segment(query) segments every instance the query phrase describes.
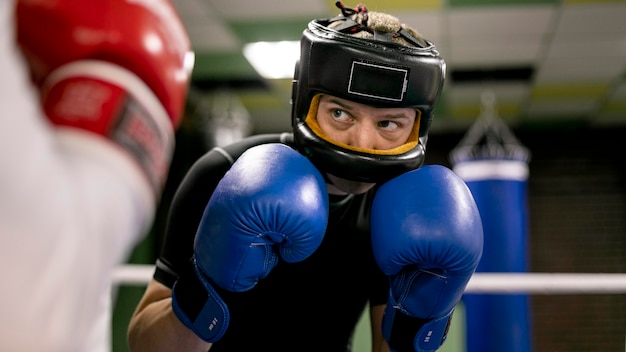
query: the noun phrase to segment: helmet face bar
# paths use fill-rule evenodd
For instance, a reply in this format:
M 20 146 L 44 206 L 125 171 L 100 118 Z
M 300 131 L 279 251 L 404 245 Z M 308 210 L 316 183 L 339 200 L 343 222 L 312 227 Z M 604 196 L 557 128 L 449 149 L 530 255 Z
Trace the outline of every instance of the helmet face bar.
M 421 142 L 415 148 L 406 153 L 392 156 L 362 153 L 341 148 L 318 137 L 303 123 L 299 123 L 294 132 L 294 140 L 304 154 L 320 169 L 340 178 L 359 182 L 374 183 L 382 182 L 408 171 L 413 170 L 421 166 L 424 160 L 424 148 Z
M 302 36 L 300 61 L 296 65 L 292 96 L 292 124 L 296 144 L 300 150 L 324 171 L 339 177 L 362 182 L 380 182 L 418 167 L 423 163 L 425 142 L 434 106 L 441 93 L 445 76 L 445 63 L 432 43 L 425 41 L 424 47 L 409 47 L 387 40 L 358 38 L 327 27 L 332 20 L 312 20 Z M 413 150 L 399 155 L 385 155 L 362 153 L 345 149 L 319 138 L 304 122 L 314 96 L 320 93 L 330 95 L 375 107 L 396 108 L 414 108 L 421 111 L 421 117 L 419 134 L 420 142 Z

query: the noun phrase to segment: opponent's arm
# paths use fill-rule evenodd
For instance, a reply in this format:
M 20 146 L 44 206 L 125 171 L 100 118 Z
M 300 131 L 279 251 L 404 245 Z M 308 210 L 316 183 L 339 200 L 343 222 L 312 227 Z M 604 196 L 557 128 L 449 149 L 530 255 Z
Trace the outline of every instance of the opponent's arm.
M 175 12 L 168 1 L 134 2 L 111 0 L 82 2 L 57 0 L 45 1 L 21 0 L 13 2 L 3 1 L 0 7 L 0 52 L 3 117 L 0 125 L 2 145 L 0 158 L 3 168 L 0 178 L 1 207 L 0 216 L 0 255 L 4 262 L 2 274 L 5 285 L 1 304 L 3 332 L 2 349 L 65 351 L 103 348 L 105 346 L 85 346 L 86 341 L 103 341 L 95 334 L 106 335 L 105 325 L 100 325 L 107 312 L 103 303 L 110 288 L 110 276 L 114 266 L 123 260 L 149 226 L 168 162 L 174 128 L 180 119 L 190 71 L 185 62 L 189 43 Z M 162 50 L 143 46 L 144 35 L 154 38 Z M 178 75 L 172 83 L 173 71 Z M 12 27 L 5 26 L 9 18 Z
M 390 293 L 382 323 L 383 334 L 391 350 L 397 352 L 419 352 L 436 351 L 445 342 L 453 312 L 478 264 L 482 254 L 483 236 L 481 220 L 477 207 L 471 194 L 464 182 L 448 169 L 441 166 L 426 166 L 397 177 L 382 185 L 376 195 L 372 208 L 372 243 L 375 257 L 380 269 L 390 277 Z
M 86 5 L 80 2 L 64 0 L 43 1 L 19 0 L 16 7 L 16 34 L 17 44 L 27 64 L 30 76 L 40 97 L 43 112 L 61 134 L 57 137 L 79 149 L 80 144 L 100 143 L 134 160 L 136 169 L 140 170 L 154 193 L 159 194 L 165 180 L 173 148 L 173 134 L 181 119 L 193 62 L 187 33 L 169 0 L 160 0 L 147 2 L 109 1 L 91 1 Z

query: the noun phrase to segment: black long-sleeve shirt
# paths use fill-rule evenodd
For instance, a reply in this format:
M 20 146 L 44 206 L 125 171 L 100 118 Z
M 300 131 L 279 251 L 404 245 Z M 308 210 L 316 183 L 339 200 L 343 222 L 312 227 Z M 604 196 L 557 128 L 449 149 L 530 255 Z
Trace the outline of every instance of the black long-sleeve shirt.
M 211 352 L 227 351 L 238 352 L 254 351 L 293 352 L 319 351 L 330 352 L 342 352 L 349 351 L 354 330 L 367 303 L 374 305 L 386 303 L 389 288 L 387 278 L 377 267 L 372 252 L 369 227 L 370 209 L 375 189 L 364 194 L 344 197 L 330 196 L 330 210 L 327 230 L 321 246 L 306 260 L 296 263 L 281 262 L 252 289 L 246 292 L 228 294 L 223 298 L 229 308 L 231 316 L 229 327 L 224 337 L 213 345 Z M 167 225 L 164 245 L 154 277 L 158 281 L 171 288 L 178 276 L 187 270 L 192 270 L 189 260 L 193 254 L 194 237 L 205 207 L 218 182 L 241 154 L 253 146 L 268 143 L 281 143 L 292 145 L 292 134 L 270 134 L 250 137 L 227 147 L 209 151 L 193 165 L 181 183 L 172 202 Z

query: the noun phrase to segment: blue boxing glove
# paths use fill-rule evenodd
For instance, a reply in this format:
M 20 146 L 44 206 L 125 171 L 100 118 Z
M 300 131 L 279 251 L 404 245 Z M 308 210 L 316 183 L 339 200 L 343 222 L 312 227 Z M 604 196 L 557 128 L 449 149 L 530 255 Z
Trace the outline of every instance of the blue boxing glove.
M 196 275 L 180 277 L 173 287 L 172 304 L 174 312 L 181 322 L 206 342 L 216 342 L 224 335 L 229 323 L 229 312 L 226 304 L 219 295 L 220 290 L 239 292 L 250 290 L 276 266 L 280 257 L 287 262 L 296 262 L 304 260 L 314 252 L 322 242 L 328 219 L 328 198 L 324 179 L 315 167 L 303 156 L 288 146 L 281 144 L 266 144 L 251 148 L 242 154 L 218 184 L 206 207 L 195 237 L 193 263 Z
M 431 165 L 408 172 L 386 182 L 377 192 L 372 207 L 371 220 L 372 242 L 375 259 L 381 269 L 390 279 L 390 295 L 383 319 L 383 335 L 393 352 L 417 352 L 436 351 L 445 341 L 455 306 L 460 300 L 467 284 L 476 269 L 482 254 L 483 242 L 483 230 L 477 206 L 466 184 L 451 171 L 443 166 Z

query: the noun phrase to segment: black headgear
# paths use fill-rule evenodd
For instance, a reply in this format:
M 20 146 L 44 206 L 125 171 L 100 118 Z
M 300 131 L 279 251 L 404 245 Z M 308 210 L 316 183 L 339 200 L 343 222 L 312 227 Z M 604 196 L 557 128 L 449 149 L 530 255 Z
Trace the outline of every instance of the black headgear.
M 435 104 L 441 93 L 445 76 L 445 63 L 432 43 L 426 40 L 416 38 L 402 28 L 397 33 L 380 33 L 352 20 L 349 16 L 357 12 L 367 12 L 363 5 L 355 10 L 346 9 L 338 2 L 343 14 L 330 19 L 320 19 L 311 21 L 303 33 L 300 57 L 295 70 L 292 95 L 292 124 L 296 145 L 318 168 L 338 177 L 361 182 L 380 182 L 417 168 L 423 164 L 426 140 Z M 340 146 L 320 137 L 305 121 L 314 96 L 321 93 L 376 107 L 395 108 L 415 107 L 421 114 L 419 125 L 419 139 L 410 150 L 397 154 L 359 151 Z M 358 38 L 349 34 L 365 29 L 375 36 L 371 39 Z M 405 46 L 392 41 L 392 36 L 400 36 L 416 47 Z M 343 21 L 333 29 L 327 27 L 336 21 Z

